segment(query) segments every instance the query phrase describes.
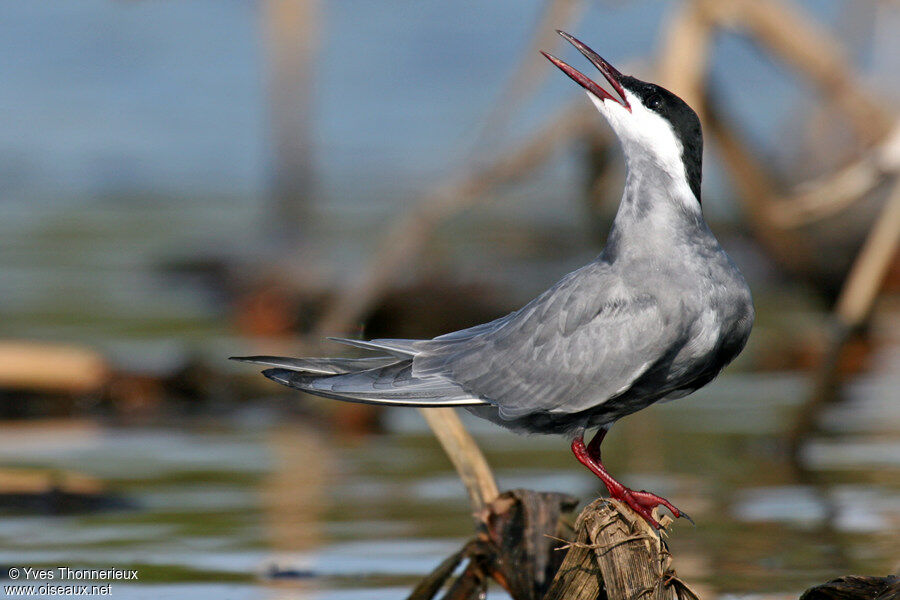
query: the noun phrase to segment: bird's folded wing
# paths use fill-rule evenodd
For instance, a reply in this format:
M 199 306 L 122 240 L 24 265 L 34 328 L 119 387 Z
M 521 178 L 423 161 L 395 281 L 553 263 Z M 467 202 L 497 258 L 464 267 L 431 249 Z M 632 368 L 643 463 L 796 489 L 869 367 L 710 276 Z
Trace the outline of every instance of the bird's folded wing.
M 314 394 L 335 399 L 356 402 L 403 406 L 467 406 L 485 404 L 483 400 L 473 396 L 454 383 L 437 376 L 423 379 L 412 376 L 411 360 L 402 360 L 388 365 L 324 377 L 317 374 L 285 368 L 266 369 L 263 374 L 278 383 Z
M 593 407 L 623 392 L 650 367 L 663 358 L 677 336 L 655 296 L 648 293 L 637 293 L 608 272 L 608 267 L 601 263 L 593 263 L 568 275 L 556 285 L 519 311 L 497 321 L 494 328 L 461 340 L 438 338 L 420 346 L 412 365 L 415 376 L 441 375 L 471 393 L 496 405 L 502 417 L 512 419 L 536 412 L 573 413 Z

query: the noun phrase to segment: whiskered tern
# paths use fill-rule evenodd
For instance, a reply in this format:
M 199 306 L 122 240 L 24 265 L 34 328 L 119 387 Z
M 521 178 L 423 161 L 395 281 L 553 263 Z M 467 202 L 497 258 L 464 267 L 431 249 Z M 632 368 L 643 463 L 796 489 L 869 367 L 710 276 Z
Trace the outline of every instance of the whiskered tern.
M 571 273 L 521 309 L 491 322 L 430 339 L 336 340 L 374 353 L 368 358 L 295 358 L 260 356 L 236 359 L 270 367 L 262 373 L 278 383 L 320 396 L 345 401 L 400 406 L 458 406 L 517 433 L 568 434 L 575 457 L 602 480 L 612 497 L 622 500 L 656 528 L 660 526 L 651 511 L 662 504 L 677 517 L 687 516 L 665 499 L 648 492 L 630 490 L 613 478 L 601 463 L 600 444 L 614 422 L 657 401 L 682 397 L 709 383 L 744 348 L 755 316 L 748 285 L 705 223 L 701 210 L 702 135 L 698 116 L 683 100 L 660 86 L 624 75 L 572 35 L 559 32 L 599 70 L 611 89 L 606 89 L 553 55 L 543 55 L 588 92 L 588 97 L 608 122 L 623 146 L 627 169 L 625 189 L 605 247 L 594 261 Z M 590 443 L 584 444 L 585 431 L 598 430 Z

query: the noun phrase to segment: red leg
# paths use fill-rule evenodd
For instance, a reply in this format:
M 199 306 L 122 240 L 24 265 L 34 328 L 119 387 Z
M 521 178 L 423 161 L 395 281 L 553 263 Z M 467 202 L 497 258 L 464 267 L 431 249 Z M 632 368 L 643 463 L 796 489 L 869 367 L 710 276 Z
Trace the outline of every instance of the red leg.
M 592 441 L 586 447 L 582 435 L 578 435 L 572 442 L 572 450 L 578 460 L 600 478 L 608 489 L 610 496 L 626 503 L 656 529 L 660 529 L 660 524 L 652 517 L 652 510 L 656 507 L 661 505 L 669 509 L 676 518 L 683 517 L 692 520 L 688 516 L 662 497 L 643 491 L 634 491 L 627 488 L 612 477 L 601 463 L 600 456 L 600 445 L 606 433 L 606 429 L 600 429 Z
M 594 436 L 587 446 L 587 451 L 589 455 L 598 465 L 601 461 L 600 446 L 608 431 L 608 428 L 600 428 L 595 434 Z

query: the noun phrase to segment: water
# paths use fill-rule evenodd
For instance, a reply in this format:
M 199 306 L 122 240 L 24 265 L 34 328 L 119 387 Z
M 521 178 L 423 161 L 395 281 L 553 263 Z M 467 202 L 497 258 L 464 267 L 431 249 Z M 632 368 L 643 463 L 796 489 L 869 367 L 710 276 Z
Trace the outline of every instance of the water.
M 270 208 L 266 196 L 270 165 L 262 15 L 254 2 L 121 3 L 81 0 L 74 2 L 5 2 L 0 9 L 0 55 L 5 57 L 0 97 L 0 162 L 0 336 L 87 340 L 108 347 L 117 339 L 204 338 L 225 333 L 224 308 L 202 286 L 160 280 L 160 263 L 255 256 L 265 244 Z M 533 31 L 544 4 L 509 0 L 461 7 L 431 0 L 387 10 L 379 3 L 322 2 L 313 115 L 317 223 L 309 240 L 327 283 L 343 283 L 364 264 L 385 225 L 420 194 L 487 149 L 475 145 L 478 133 Z M 556 241 L 580 240 L 579 253 L 590 253 L 576 165 L 568 152 L 520 188 L 504 190 L 493 210 L 475 210 L 470 219 L 484 228 L 461 242 L 481 258 L 476 269 L 489 270 L 482 257 L 498 253 L 496 245 L 485 247 L 493 229 L 551 233 Z M 752 51 L 745 41 L 729 37 L 716 52 L 712 75 L 744 125 L 773 156 L 787 152 L 781 133 L 806 90 Z M 667 2 L 643 1 L 590 7 L 577 28 L 615 63 L 641 64 L 655 51 L 660 28 L 671 8 Z M 525 136 L 565 101 L 579 94 L 569 81 L 549 79 L 546 88 L 512 118 L 510 130 L 490 151 Z M 707 171 L 706 211 L 713 216 L 735 215 L 713 163 Z M 532 269 L 519 272 L 501 283 L 528 282 L 532 292 L 580 262 L 570 250 L 550 274 Z M 832 27 L 840 14 L 839 3 L 809 3 L 807 8 Z
M 177 362 L 178 356 L 204 346 L 215 364 L 247 342 L 233 339 L 228 306 L 214 285 L 162 275 L 169 263 L 267 256 L 269 150 L 260 15 L 254 2 L 119 2 L 81 1 L 0 4 L 0 55 L 5 59 L 0 93 L 0 152 L 0 337 L 75 341 L 104 351 L 116 368 L 129 372 Z M 415 411 L 391 410 L 383 434 L 356 439 L 271 409 L 247 408 L 227 418 L 133 428 L 75 420 L 2 425 L 0 469 L 64 469 L 96 477 L 130 508 L 64 516 L 0 512 L 0 565 L 121 567 L 139 569 L 139 583 L 114 583 L 115 598 L 312 598 L 336 600 L 398 598 L 472 533 L 465 493 Z M 677 523 L 670 540 L 680 575 L 713 597 L 793 598 L 810 585 L 847 573 L 886 574 L 900 562 L 900 420 L 896 400 L 900 360 L 895 337 L 881 347 L 872 372 L 851 382 L 848 401 L 822 415 L 821 431 L 803 445 L 804 472 L 790 469 L 780 441 L 808 385 L 803 374 L 732 371 L 696 396 L 635 414 L 614 428 L 603 450 L 614 473 L 635 487 L 651 488 L 692 513 L 698 527 Z M 464 6 L 428 0 L 386 11 L 382 3 L 324 2 L 315 102 L 316 221 L 303 262 L 316 262 L 324 288 L 342 284 L 365 263 L 385 226 L 421 192 L 485 149 L 473 147 L 478 131 L 544 4 L 508 0 Z M 491 208 L 478 208 L 441 230 L 424 263 L 448 265 L 458 280 L 490 281 L 516 305 L 595 253 L 585 222 L 578 169 L 570 151 L 522 185 L 504 190 Z M 782 142 L 806 91 L 742 39 L 726 38 L 716 50 L 711 77 L 756 147 L 779 164 L 795 150 Z M 481 422 L 470 422 L 502 485 L 568 492 L 588 501 L 599 492 L 596 481 L 570 457 L 563 439 L 515 437 Z M 652 54 L 668 2 L 638 1 L 590 6 L 576 31 L 617 64 Z M 762 313 L 742 367 L 822 321 L 810 304 L 757 294 Z M 552 83 L 515 117 L 505 142 L 522 137 L 577 91 L 565 79 Z M 713 163 L 707 171 L 705 210 L 714 217 L 735 216 Z M 828 27 L 838 20 L 841 2 L 805 3 Z M 897 69 L 875 64 L 881 85 L 890 86 Z M 272 579 L 271 572 L 294 572 L 295 578 Z
M 398 598 L 472 533 L 466 494 L 417 412 L 395 408 L 386 413 L 386 432 L 359 438 L 257 407 L 214 424 L 148 427 L 100 426 L 81 421 L 9 425 L 0 443 L 0 466 L 75 470 L 98 478 L 134 508 L 64 516 L 9 513 L 0 518 L 0 565 L 121 567 L 139 569 L 140 582 L 112 584 L 116 597 L 275 598 Z M 864 376 L 849 387 L 849 400 L 824 414 L 822 431 L 805 443 L 805 472 L 792 472 L 779 441 L 806 385 L 802 375 L 727 375 L 690 398 L 656 406 L 622 421 L 611 433 L 603 451 L 611 469 L 631 486 L 651 488 L 691 513 L 698 526 L 677 522 L 669 538 L 679 575 L 712 598 L 754 593 L 770 598 L 794 598 L 805 588 L 843 574 L 885 574 L 895 569 L 900 553 L 896 532 L 900 524 L 900 414 L 876 384 L 897 386 L 897 368 Z M 514 436 L 479 420 L 465 419 L 498 475 L 500 487 L 564 491 L 587 501 L 598 494 L 597 482 L 571 458 L 562 438 Z M 275 571 L 293 576 L 273 579 Z

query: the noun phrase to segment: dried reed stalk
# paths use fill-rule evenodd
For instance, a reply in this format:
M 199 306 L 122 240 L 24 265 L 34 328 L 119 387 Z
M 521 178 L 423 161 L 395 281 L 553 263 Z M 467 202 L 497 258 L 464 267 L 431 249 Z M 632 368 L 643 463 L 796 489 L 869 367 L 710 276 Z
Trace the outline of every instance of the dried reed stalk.
M 567 555 L 543 600 L 573 600 L 601 598 L 605 596 L 609 600 L 698 600 L 698 595 L 676 577 L 671 565 L 672 558 L 660 536 L 649 524 L 621 502 L 611 499 L 598 499 L 586 507 L 579 516 L 575 525 L 576 541 L 571 543 Z

